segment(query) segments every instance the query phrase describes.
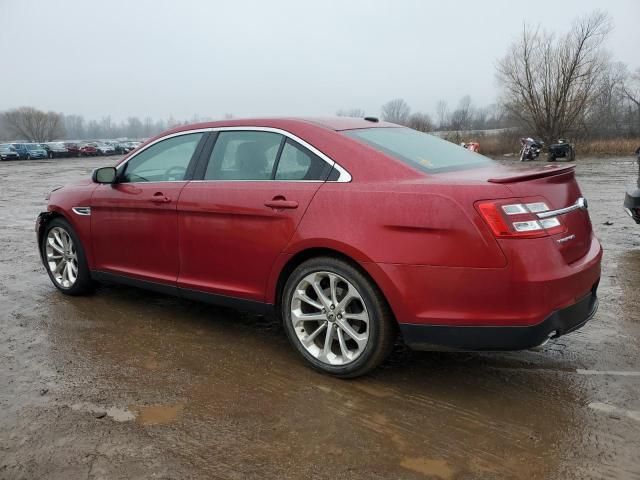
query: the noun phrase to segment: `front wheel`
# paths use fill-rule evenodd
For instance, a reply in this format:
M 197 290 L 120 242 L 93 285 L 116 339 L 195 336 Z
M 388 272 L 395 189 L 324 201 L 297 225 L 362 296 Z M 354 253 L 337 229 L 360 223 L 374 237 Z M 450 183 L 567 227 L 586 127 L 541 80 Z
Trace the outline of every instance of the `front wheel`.
M 295 269 L 286 282 L 281 303 L 284 328 L 291 343 L 301 356 L 316 370 L 339 377 L 351 378 L 366 374 L 378 366 L 390 353 L 396 337 L 396 324 L 389 307 L 378 287 L 361 272 L 345 261 L 330 257 L 320 257 L 306 261 Z
M 93 283 L 90 274 L 83 247 L 77 235 L 69 223 L 61 218 L 55 218 L 48 223 L 40 247 L 46 270 L 54 286 L 64 293 L 70 295 L 80 295 L 88 293 L 92 290 Z

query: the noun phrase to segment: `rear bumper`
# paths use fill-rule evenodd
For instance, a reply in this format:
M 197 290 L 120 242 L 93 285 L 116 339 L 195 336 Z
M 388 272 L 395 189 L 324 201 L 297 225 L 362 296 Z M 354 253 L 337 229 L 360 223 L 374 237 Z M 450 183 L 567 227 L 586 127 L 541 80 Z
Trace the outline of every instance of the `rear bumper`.
M 594 285 L 592 291 L 575 304 L 554 312 L 539 324 L 528 326 L 461 326 L 406 324 L 400 324 L 401 331 L 405 342 L 408 346 L 416 350 L 478 351 L 504 351 L 529 349 L 544 344 L 549 338 L 556 338 L 576 330 L 584 325 L 595 315 L 598 305 L 596 291 L 598 285 Z

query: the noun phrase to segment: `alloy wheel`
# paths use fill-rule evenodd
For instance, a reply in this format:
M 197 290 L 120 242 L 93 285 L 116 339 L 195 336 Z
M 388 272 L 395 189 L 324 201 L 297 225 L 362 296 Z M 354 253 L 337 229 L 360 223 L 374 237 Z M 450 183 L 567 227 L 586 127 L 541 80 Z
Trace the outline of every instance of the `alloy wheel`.
M 48 268 L 57 284 L 64 288 L 70 288 L 75 284 L 78 274 L 78 261 L 77 252 L 73 241 L 70 235 L 65 229 L 58 227 L 54 227 L 48 231 L 45 248 L 46 261 Z
M 369 340 L 369 315 L 364 301 L 360 293 L 348 280 L 332 272 L 320 271 L 305 276 L 298 284 L 293 292 L 290 305 L 290 320 L 298 339 L 307 352 L 320 361 L 329 365 L 346 365 L 356 360 L 364 352 Z

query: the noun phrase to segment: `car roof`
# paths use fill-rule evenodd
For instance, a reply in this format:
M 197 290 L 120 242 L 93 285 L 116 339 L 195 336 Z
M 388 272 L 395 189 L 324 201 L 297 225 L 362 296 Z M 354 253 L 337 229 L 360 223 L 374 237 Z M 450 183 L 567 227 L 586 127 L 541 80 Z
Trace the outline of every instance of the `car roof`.
M 336 131 L 370 128 L 397 127 L 402 127 L 389 122 L 365 120 L 364 118 L 344 117 L 272 117 L 268 118 L 242 118 L 208 122 L 178 126 L 170 131 L 176 132 L 187 130 L 202 128 L 230 127 L 247 126 L 280 128 L 283 129 L 308 126 L 314 126 Z

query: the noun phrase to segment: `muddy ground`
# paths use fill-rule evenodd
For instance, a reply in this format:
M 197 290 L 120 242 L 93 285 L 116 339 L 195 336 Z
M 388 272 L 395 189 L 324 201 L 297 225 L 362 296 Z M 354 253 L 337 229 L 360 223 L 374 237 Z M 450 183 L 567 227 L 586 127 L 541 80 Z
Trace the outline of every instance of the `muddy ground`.
M 637 167 L 632 158 L 578 160 L 578 176 L 589 203 L 594 227 L 605 248 L 599 312 L 585 328 L 535 352 L 471 354 L 413 353 L 399 349 L 384 366 L 366 378 L 344 382 L 308 370 L 289 346 L 281 329 L 266 319 L 123 287 L 103 286 L 92 297 L 72 298 L 61 295 L 51 284 L 39 261 L 33 230 L 34 218 L 45 206 L 44 196 L 51 188 L 89 174 L 94 167 L 112 163 L 113 159 L 77 159 L 0 163 L 0 479 L 151 478 L 333 478 L 437 478 L 441 479 L 544 478 L 640 478 L 640 229 L 620 208 L 625 186 L 636 184 Z

